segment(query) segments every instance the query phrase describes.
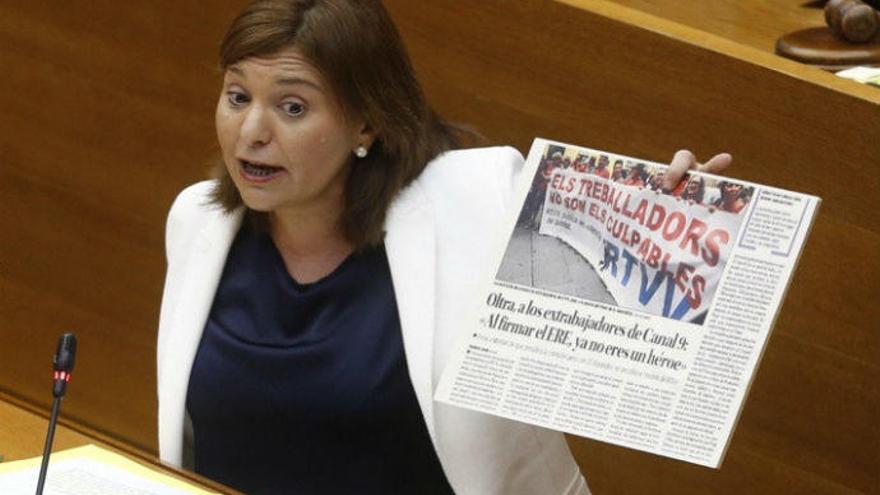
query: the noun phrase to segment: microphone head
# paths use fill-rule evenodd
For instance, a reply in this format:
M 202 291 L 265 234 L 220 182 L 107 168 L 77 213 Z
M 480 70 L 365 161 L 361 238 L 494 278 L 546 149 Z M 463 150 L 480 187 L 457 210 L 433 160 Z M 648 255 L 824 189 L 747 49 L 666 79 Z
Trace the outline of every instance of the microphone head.
M 53 359 L 53 363 L 54 371 L 63 371 L 69 374 L 74 370 L 75 358 L 77 343 L 76 336 L 72 333 L 65 333 L 59 338 L 57 350 Z

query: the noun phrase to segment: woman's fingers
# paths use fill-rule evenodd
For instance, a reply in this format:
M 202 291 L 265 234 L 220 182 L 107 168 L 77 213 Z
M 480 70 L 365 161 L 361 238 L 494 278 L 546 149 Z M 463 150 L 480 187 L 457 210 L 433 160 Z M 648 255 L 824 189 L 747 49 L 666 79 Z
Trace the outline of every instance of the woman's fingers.
M 679 150 L 674 155 L 664 176 L 663 185 L 663 190 L 673 190 L 689 169 L 697 167 L 696 157 L 688 150 Z
M 666 172 L 663 182 L 663 188 L 666 190 L 673 190 L 689 170 L 697 170 L 715 174 L 719 173 L 728 167 L 732 162 L 732 156 L 727 153 L 723 153 L 716 155 L 702 165 L 698 163 L 693 153 L 688 150 L 679 150 L 674 156 Z
M 717 155 L 716 155 L 702 165 L 698 166 L 698 170 L 709 173 L 718 174 L 728 167 L 732 163 L 733 159 L 729 153 L 722 153 Z

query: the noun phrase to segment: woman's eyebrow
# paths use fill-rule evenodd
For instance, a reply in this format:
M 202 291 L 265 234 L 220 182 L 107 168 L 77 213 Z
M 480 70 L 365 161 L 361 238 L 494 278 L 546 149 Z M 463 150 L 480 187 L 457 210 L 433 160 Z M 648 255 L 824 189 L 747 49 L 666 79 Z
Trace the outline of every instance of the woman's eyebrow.
M 274 84 L 287 86 L 292 85 L 307 85 L 320 92 L 324 92 L 321 86 L 309 79 L 293 76 L 283 76 L 276 79 Z
M 282 76 L 275 79 L 274 83 L 277 85 L 287 86 L 300 85 L 306 85 L 322 93 L 323 93 L 323 87 L 309 78 L 289 75 L 291 76 Z M 246 77 L 245 72 L 241 67 L 234 65 L 227 67 L 228 71 L 241 77 Z

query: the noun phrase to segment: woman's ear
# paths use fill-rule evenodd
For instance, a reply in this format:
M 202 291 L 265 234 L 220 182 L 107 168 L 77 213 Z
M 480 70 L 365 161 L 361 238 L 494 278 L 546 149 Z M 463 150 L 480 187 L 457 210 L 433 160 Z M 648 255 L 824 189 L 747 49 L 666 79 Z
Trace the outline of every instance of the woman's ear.
M 371 126 L 365 123 L 362 123 L 355 127 L 357 133 L 353 137 L 354 143 L 352 149 L 353 154 L 360 159 L 367 157 L 374 141 L 375 141 L 376 135 Z
M 376 138 L 376 133 L 372 127 L 366 121 L 359 124 L 355 141 L 357 147 L 362 146 L 366 149 L 369 150 Z

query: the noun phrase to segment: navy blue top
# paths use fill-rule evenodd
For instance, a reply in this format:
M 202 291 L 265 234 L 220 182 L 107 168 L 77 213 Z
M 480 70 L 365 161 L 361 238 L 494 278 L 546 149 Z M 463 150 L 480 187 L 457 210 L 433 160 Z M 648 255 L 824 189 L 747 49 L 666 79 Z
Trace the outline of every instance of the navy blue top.
M 289 274 L 269 234 L 244 224 L 231 248 L 190 376 L 187 409 L 193 421 L 196 472 L 247 493 L 336 494 L 452 494 L 433 448 L 407 370 L 394 292 L 384 247 L 352 255 L 329 275 L 311 284 L 298 284 Z

